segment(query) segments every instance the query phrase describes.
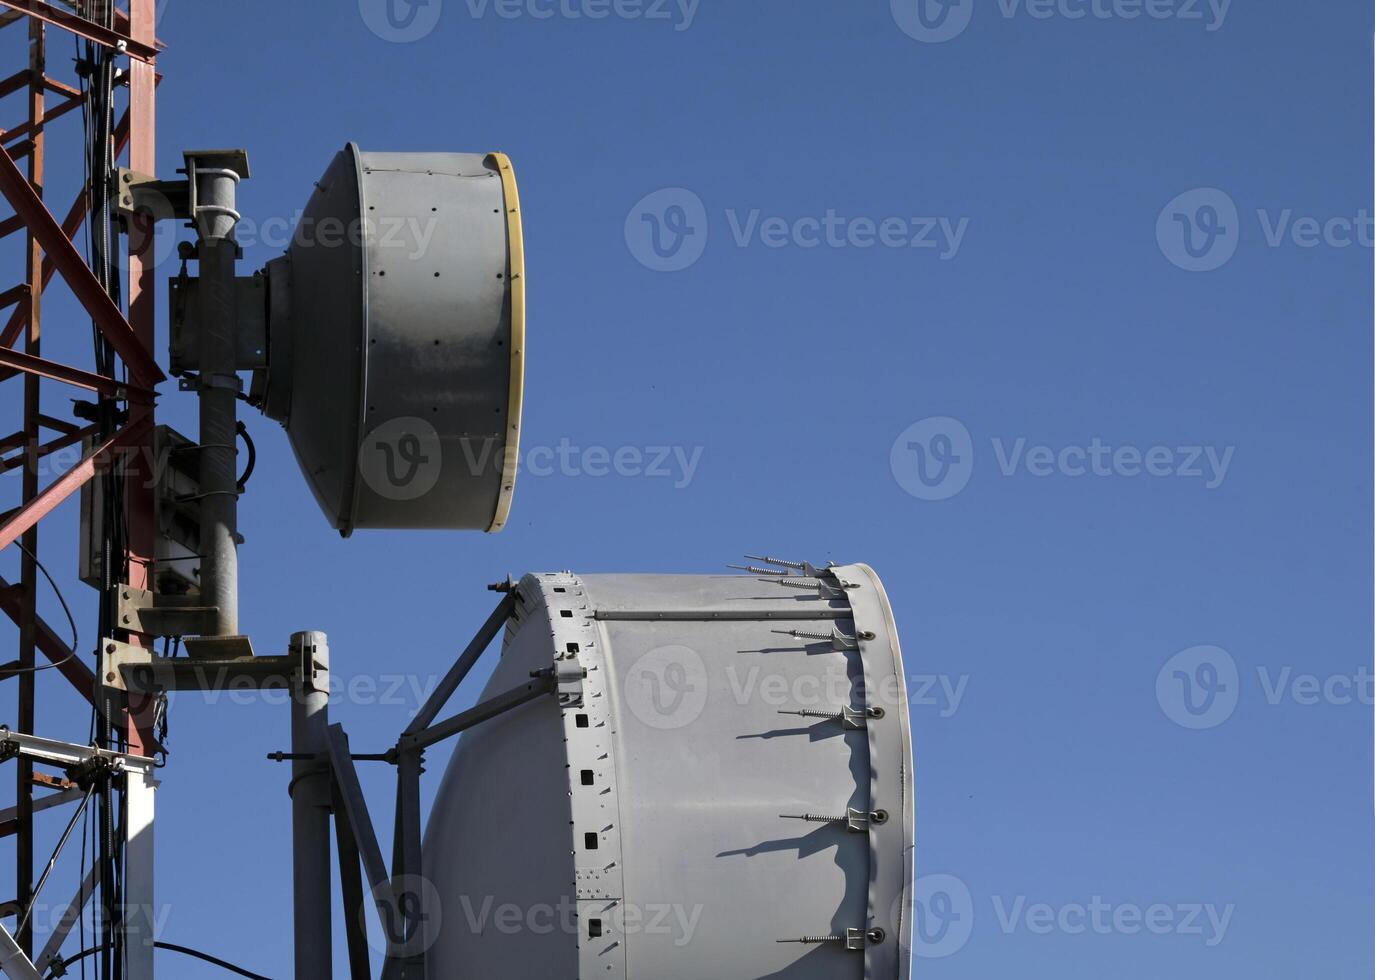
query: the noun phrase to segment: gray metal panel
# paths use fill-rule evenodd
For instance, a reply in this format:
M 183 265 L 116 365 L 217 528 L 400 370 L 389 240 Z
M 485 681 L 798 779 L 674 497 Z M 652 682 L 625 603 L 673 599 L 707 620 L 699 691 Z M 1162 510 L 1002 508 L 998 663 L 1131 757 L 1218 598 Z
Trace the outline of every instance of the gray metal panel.
M 345 535 L 357 527 L 490 529 L 512 472 L 506 466 L 508 436 L 518 423 L 519 390 L 513 394 L 512 276 L 506 194 L 496 161 L 488 155 L 467 153 L 363 153 L 351 144 L 335 158 L 316 188 L 288 254 L 290 268 L 272 268 L 271 352 L 291 351 L 283 370 L 269 364 L 266 400 L 269 410 L 289 412 L 284 422 L 305 474 L 327 516 Z M 278 323 L 278 295 L 289 290 L 289 320 Z
M 573 702 L 543 701 L 465 735 L 441 789 L 428 831 L 425 862 L 443 920 L 430 953 L 430 976 L 602 976 L 660 980 L 779 977 L 794 980 L 907 977 L 911 874 L 911 771 L 907 711 L 895 631 L 878 579 L 864 566 L 845 566 L 832 581 L 849 582 L 842 599 L 804 600 L 780 582 L 741 576 L 527 576 L 520 585 L 526 612 L 512 628 L 490 695 L 520 682 L 529 671 L 575 658 L 587 672 Z M 495 893 L 526 911 L 575 903 L 579 916 L 547 933 L 475 931 L 454 908 Z M 786 819 L 785 815 L 867 813 L 882 806 L 892 819 L 854 834 L 843 825 Z M 885 941 L 859 949 L 777 942 L 882 927 Z M 836 713 L 852 703 L 886 708 L 865 730 L 835 720 L 780 714 L 795 709 Z M 831 629 L 862 638 L 858 643 L 832 642 Z M 741 605 L 760 611 L 756 619 L 740 618 Z M 827 614 L 821 621 L 810 613 L 818 601 Z

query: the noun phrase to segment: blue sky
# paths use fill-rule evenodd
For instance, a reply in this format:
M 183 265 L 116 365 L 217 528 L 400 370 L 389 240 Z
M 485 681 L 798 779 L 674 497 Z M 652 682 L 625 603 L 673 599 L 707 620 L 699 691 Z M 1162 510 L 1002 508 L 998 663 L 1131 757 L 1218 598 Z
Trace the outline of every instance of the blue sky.
M 190 146 L 248 146 L 255 176 L 241 187 L 246 273 L 278 253 L 271 230 L 295 216 L 331 156 L 349 139 L 370 150 L 505 150 L 517 166 L 526 225 L 530 322 L 525 438 L 528 463 L 504 534 L 362 533 L 341 541 L 320 517 L 276 424 L 250 417 L 261 459 L 241 514 L 242 623 L 261 652 L 280 650 L 296 629 L 327 630 L 340 683 L 355 685 L 333 710 L 365 751 L 389 745 L 417 705 L 413 690 L 441 673 L 493 604 L 486 583 L 531 570 L 714 572 L 746 551 L 874 565 L 893 599 L 914 697 L 923 976 L 1357 978 L 1374 969 L 1375 862 L 1371 846 L 1371 9 L 1356 0 L 1301 5 L 1179 0 L 995 0 L 793 3 L 433 0 L 424 8 L 243 2 L 224 7 L 169 0 L 161 20 L 160 169 L 169 176 Z M 167 937 L 284 977 L 290 965 L 288 772 L 262 757 L 287 745 L 287 713 L 279 704 L 177 701 L 157 831 Z M 74 581 L 74 509 L 44 530 L 42 554 L 77 607 L 87 646 L 95 594 Z M 41 733 L 84 740 L 87 718 L 54 676 L 40 681 Z M 48 353 L 88 365 L 87 324 L 64 298 L 51 300 Z M 52 192 L 64 208 L 75 186 L 79 129 L 51 136 Z M 365 772 L 377 825 L 391 826 L 388 773 Z M 169 390 L 161 417 L 190 432 L 195 402 Z M 76 869 L 63 864 L 52 898 L 75 887 Z M 641 463 L 604 468 L 617 450 L 638 450 Z M 15 28 L 0 35 L 8 59 L 19 51 Z M 179 977 L 216 975 L 169 960 Z M 432 791 L 445 757 L 430 758 Z

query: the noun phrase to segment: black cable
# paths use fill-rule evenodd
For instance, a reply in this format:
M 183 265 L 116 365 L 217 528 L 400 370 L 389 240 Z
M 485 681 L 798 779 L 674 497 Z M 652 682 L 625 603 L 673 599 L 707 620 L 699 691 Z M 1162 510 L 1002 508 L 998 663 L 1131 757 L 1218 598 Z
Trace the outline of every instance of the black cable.
M 244 422 L 240 420 L 237 422 L 236 431 L 245 443 L 247 454 L 247 459 L 245 471 L 237 481 L 237 490 L 242 493 L 253 473 L 256 465 L 256 448 Z
M 90 269 L 116 306 L 121 305 L 120 284 L 111 258 L 118 253 L 119 227 L 111 220 L 109 204 L 109 179 L 115 164 L 112 133 L 114 60 L 112 52 L 87 43 L 81 72 L 86 143 L 85 173 L 90 215 L 86 222 Z M 101 901 L 105 914 L 100 918 L 97 975 L 103 980 L 118 980 L 126 974 L 121 901 L 123 878 L 122 843 L 115 835 L 115 800 L 108 784 L 100 787 L 96 853 Z M 101 496 L 102 536 L 99 561 L 99 636 L 113 636 L 116 625 L 111 595 L 114 584 L 126 578 L 127 535 L 125 482 L 117 469 L 97 477 Z M 96 745 L 102 748 L 120 750 L 124 745 L 114 725 L 115 703 L 108 688 L 101 685 L 93 712 Z M 114 379 L 117 375 L 114 347 L 93 321 L 92 328 L 97 373 Z M 101 396 L 97 402 L 97 431 L 99 440 L 108 439 L 118 421 L 115 400 Z M 113 4 L 103 4 L 99 10 L 102 26 L 113 26 Z
M 40 894 L 77 824 L 82 818 L 96 788 L 96 782 L 92 781 L 80 803 L 78 810 L 73 814 L 61 835 L 49 860 L 37 883 L 33 888 L 31 896 L 16 927 L 16 932 L 22 931 L 30 920 Z
M 178 953 L 205 961 L 250 980 L 272 980 L 272 978 L 257 974 L 209 954 L 187 947 L 160 941 L 153 942 L 155 948 Z M 103 947 L 98 946 L 83 950 L 61 961 L 60 969 L 64 970 L 73 963 L 100 952 Z M 60 976 L 63 974 L 50 972 L 49 976 Z
M 58 667 L 70 660 L 75 656 L 79 646 L 79 635 L 74 618 L 58 586 L 45 567 L 33 552 L 17 539 L 14 544 L 30 558 L 31 558 L 47 580 L 52 588 L 68 619 L 73 636 L 72 643 L 69 653 L 59 661 L 49 664 L 23 668 L 10 668 L 6 673 L 14 673 L 35 672 Z

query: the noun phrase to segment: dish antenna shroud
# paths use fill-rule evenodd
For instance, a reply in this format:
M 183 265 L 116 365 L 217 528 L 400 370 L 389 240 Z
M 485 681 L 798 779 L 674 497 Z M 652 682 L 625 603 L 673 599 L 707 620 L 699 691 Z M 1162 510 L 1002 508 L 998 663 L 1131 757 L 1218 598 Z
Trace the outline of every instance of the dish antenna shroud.
M 502 153 L 371 153 L 351 143 L 336 155 L 317 184 L 285 256 L 268 263 L 268 367 L 255 378 L 253 399 L 284 426 L 307 481 L 331 524 L 346 536 L 356 528 L 437 528 L 499 531 L 506 522 L 513 494 L 522 402 L 525 335 L 524 268 L 520 209 L 512 165 Z
M 558 698 L 531 700 L 464 731 L 429 816 L 423 855 L 424 951 L 430 976 L 603 977 L 619 980 L 683 980 L 701 977 L 906 980 L 911 970 L 913 835 L 912 746 L 906 687 L 896 625 L 881 580 L 867 565 L 815 567 L 767 559 L 758 576 L 538 574 L 521 579 L 499 659 L 479 703 L 489 706 L 552 666 Z M 518 928 L 483 927 L 479 915 L 524 911 Z

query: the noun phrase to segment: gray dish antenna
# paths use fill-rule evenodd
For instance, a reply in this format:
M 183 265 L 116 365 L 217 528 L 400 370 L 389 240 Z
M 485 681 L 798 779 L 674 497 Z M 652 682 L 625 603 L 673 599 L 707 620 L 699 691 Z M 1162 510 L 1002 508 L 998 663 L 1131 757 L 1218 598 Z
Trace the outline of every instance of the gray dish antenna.
M 521 415 L 525 342 L 525 305 L 521 217 L 512 163 L 501 153 L 370 153 L 351 143 L 336 155 L 318 182 L 285 255 L 266 266 L 268 366 L 255 377 L 254 400 L 285 428 L 306 479 L 329 521 L 345 536 L 357 528 L 437 528 L 497 531 L 505 525 L 512 499 Z

